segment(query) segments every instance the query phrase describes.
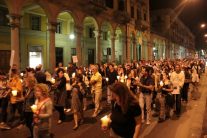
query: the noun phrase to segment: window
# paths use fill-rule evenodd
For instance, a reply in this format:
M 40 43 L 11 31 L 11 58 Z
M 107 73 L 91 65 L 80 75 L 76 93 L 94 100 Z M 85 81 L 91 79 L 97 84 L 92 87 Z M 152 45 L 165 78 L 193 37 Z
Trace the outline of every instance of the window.
M 8 18 L 5 16 L 8 14 L 8 10 L 3 8 L 0 8 L 0 18 L 1 16 L 0 21 L 0 25 L 3 26 L 7 26 L 9 22 Z
M 71 48 L 71 56 L 77 55 L 76 54 L 76 48 Z
M 147 15 L 145 11 L 143 17 L 144 15 L 143 19 L 144 17 L 144 21 L 147 21 Z
M 56 30 L 56 34 L 57 33 L 61 34 L 62 32 L 62 22 L 59 21 L 57 24 Z
M 40 31 L 41 29 L 41 16 L 33 15 L 31 15 L 31 28 L 32 30 L 36 30 Z
M 118 10 L 123 11 L 124 11 L 125 7 L 125 1 L 123 0 L 119 0 L 118 6 Z
M 103 32 L 103 40 L 109 40 L 107 39 L 108 37 L 108 33 L 107 32 Z
M 95 34 L 94 33 L 94 28 L 90 27 L 89 28 L 89 38 L 94 38 Z
M 131 10 L 131 18 L 134 18 L 134 7 L 132 5 Z
M 105 5 L 110 8 L 113 8 L 113 0 L 105 0 Z

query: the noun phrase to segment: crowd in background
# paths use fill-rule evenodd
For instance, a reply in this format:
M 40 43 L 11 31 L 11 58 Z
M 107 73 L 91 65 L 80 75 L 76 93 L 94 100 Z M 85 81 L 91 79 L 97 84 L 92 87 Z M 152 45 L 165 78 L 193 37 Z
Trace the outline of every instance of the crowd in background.
M 11 68 L 10 75 L 0 72 L 0 107 L 1 111 L 0 116 L 0 129 L 10 129 L 13 127 L 13 123 L 16 119 L 20 120 L 18 127 L 25 124 L 30 131 L 32 137 L 51 137 L 51 118 L 53 114 L 53 109 L 58 112 L 59 117 L 57 123 L 60 124 L 65 121 L 67 112 L 72 112 L 74 119 L 74 130 L 78 129 L 79 125 L 84 124 L 84 111 L 87 110 L 88 104 L 87 96 L 91 96 L 95 107 L 91 117 L 96 117 L 103 109 L 102 102 L 103 92 L 107 93 L 106 99 L 107 104 L 111 106 L 111 113 L 109 116 L 111 120 L 110 135 L 117 135 L 123 137 L 127 136 L 134 137 L 138 137 L 140 129 L 141 123 L 145 123 L 150 125 L 152 118 L 152 113 L 158 115 L 158 122 L 162 122 L 170 118 L 175 117 L 179 118 L 181 114 L 181 104 L 187 103 L 190 97 L 195 101 L 198 97 L 198 86 L 200 77 L 205 71 L 205 60 L 192 59 L 175 60 L 136 61 L 122 65 L 117 65 L 114 63 L 106 63 L 102 65 L 97 64 L 84 67 L 78 67 L 71 63 L 64 67 L 62 63 L 58 64 L 53 73 L 51 73 L 43 69 L 42 65 L 38 65 L 35 69 L 27 67 L 24 71 L 20 72 L 15 65 Z M 192 86 L 191 97 L 188 96 L 190 91 L 188 90 L 190 85 Z M 16 116 L 16 111 L 18 111 L 18 119 Z

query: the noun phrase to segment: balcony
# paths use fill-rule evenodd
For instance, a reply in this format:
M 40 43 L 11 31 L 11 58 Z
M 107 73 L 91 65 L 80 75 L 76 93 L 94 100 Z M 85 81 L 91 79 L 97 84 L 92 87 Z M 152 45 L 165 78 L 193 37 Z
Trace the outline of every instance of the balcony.
M 143 31 L 146 31 L 150 29 L 150 27 L 149 23 L 143 20 L 137 20 L 136 19 L 135 24 L 136 29 Z
M 81 9 L 82 10 L 90 15 L 96 16 L 100 14 L 104 11 L 106 10 L 106 8 L 105 4 L 103 0 L 74 0 L 74 3 L 77 3 Z
M 147 5 L 147 1 L 145 0 L 139 0 L 139 2 L 142 6 L 146 6 Z
M 126 24 L 130 22 L 130 17 L 128 13 L 124 11 L 119 11 L 117 10 L 113 12 L 113 20 L 118 23 L 121 24 Z

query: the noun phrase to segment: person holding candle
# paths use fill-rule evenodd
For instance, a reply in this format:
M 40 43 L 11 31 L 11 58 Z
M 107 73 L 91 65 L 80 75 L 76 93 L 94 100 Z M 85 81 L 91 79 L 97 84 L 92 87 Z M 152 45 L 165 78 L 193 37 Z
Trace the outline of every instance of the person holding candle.
M 107 81 L 107 85 L 110 85 L 116 82 L 117 80 L 117 74 L 118 74 L 116 70 L 114 69 L 114 65 L 113 64 L 109 64 L 109 70 L 106 75 L 107 78 L 105 78 L 109 80 L 108 81 L 106 80 Z M 110 91 L 107 90 L 107 102 L 110 106 L 111 102 L 111 95 Z
M 9 122 L 13 122 L 14 120 L 14 118 L 16 110 L 18 110 L 18 112 L 20 115 L 20 121 L 23 121 L 23 109 L 22 111 L 24 97 L 23 96 L 23 88 L 20 77 L 19 77 L 17 68 L 15 67 L 17 66 L 13 66 L 11 70 L 11 77 L 8 83 L 7 84 L 8 88 L 11 90 L 10 99 L 11 106 L 10 109 L 10 117 Z
M 7 129 L 7 130 L 11 129 L 11 127 L 7 125 L 7 112 L 9 101 L 9 97 L 10 91 L 7 87 L 7 82 L 6 73 L 0 72 L 0 103 L 1 113 L 1 117 L 0 115 L 1 119 L 0 128 L 3 129 Z
M 35 105 L 37 105 L 37 109 L 35 113 L 34 111 L 33 122 L 34 125 L 33 130 L 33 134 L 34 138 L 46 138 L 51 137 L 51 132 L 52 118 L 52 114 L 53 106 L 52 101 L 49 96 L 49 92 L 48 87 L 46 84 L 40 83 L 41 84 L 36 84 L 34 90 L 35 88 L 35 96 L 36 98 Z
M 142 121 L 143 123 L 145 118 L 144 115 L 144 104 L 146 103 L 147 116 L 146 119 L 147 120 L 146 123 L 147 124 L 149 125 L 151 120 L 151 109 L 152 97 L 152 93 L 154 89 L 154 81 L 150 74 L 151 68 L 148 66 L 143 66 L 142 71 L 142 77 L 140 79 L 140 83 L 139 81 L 137 85 L 140 87 L 139 103 L 142 110 Z
M 102 108 L 101 106 L 102 90 L 102 77 L 100 73 L 98 71 L 98 66 L 94 65 L 93 66 L 92 64 L 91 69 L 93 73 L 93 74 L 90 80 L 90 83 L 92 87 L 92 93 L 94 93 L 94 94 L 95 110 L 92 116 L 92 117 L 96 117 L 100 112 Z
M 175 98 L 176 110 L 176 116 L 179 117 L 181 112 L 181 90 L 183 87 L 185 80 L 185 76 L 184 72 L 181 71 L 181 66 L 178 64 L 176 64 L 175 67 L 175 71 L 173 72 L 172 73 L 170 77 L 170 79 L 173 85 L 173 89 L 174 89 L 172 93 L 173 94 Z
M 35 101 L 34 88 L 37 82 L 35 78 L 36 77 L 28 76 L 25 80 L 25 93 L 26 91 L 25 97 L 23 109 L 24 113 L 24 118 L 25 118 L 24 120 L 26 125 L 29 129 L 31 134 L 31 137 L 33 138 L 33 128 L 32 124 L 33 120 L 33 112 L 31 108 L 32 105 L 34 105 Z
M 173 90 L 172 84 L 169 79 L 169 77 L 167 73 L 162 73 L 161 77 L 161 81 L 160 82 L 159 87 L 161 94 L 161 96 L 159 96 L 160 110 L 158 122 L 160 123 L 164 121 L 165 121 L 165 119 L 170 117 L 170 113 L 172 110 L 170 109 L 173 109 L 173 97 L 171 93 Z
M 57 71 L 58 78 L 56 79 L 56 83 L 54 85 L 55 89 L 54 96 L 54 102 L 55 108 L 59 113 L 59 117 L 58 124 L 62 123 L 63 120 L 64 122 L 65 118 L 64 108 L 65 106 L 65 98 L 67 97 L 66 88 L 66 78 L 64 76 L 64 70 L 63 68 L 59 68 Z
M 125 84 L 120 82 L 117 82 L 108 87 L 112 94 L 112 99 L 114 102 L 111 113 L 109 116 L 110 117 L 110 121 L 108 118 L 106 121 L 108 120 L 109 122 L 105 122 L 105 124 L 110 123 L 110 126 L 107 127 L 106 125 L 102 124 L 102 129 L 104 130 L 108 130 L 106 129 L 110 128 L 110 136 L 113 137 L 136 138 L 140 137 L 139 136 L 141 125 L 141 110 L 139 105 L 137 101 L 134 97 L 132 93 Z

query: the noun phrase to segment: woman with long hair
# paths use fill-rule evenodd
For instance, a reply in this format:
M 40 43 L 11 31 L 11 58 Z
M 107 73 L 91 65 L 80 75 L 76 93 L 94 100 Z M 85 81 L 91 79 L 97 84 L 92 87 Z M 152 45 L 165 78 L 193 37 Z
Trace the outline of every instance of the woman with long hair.
M 42 83 L 35 85 L 35 95 L 36 99 L 35 104 L 37 108 L 36 107 L 36 111 L 33 110 L 34 114 L 33 121 L 34 126 L 33 129 L 33 134 L 34 138 L 46 138 L 51 137 L 51 126 L 52 122 L 51 122 L 52 117 L 52 113 L 53 107 L 51 98 L 49 96 L 49 90 L 47 85 Z
M 141 110 L 137 101 L 134 97 L 132 93 L 125 84 L 120 82 L 117 82 L 110 86 L 109 87 L 110 92 L 111 90 L 113 103 L 112 110 L 110 116 L 111 121 L 110 128 L 111 126 L 110 132 L 110 136 L 113 137 L 138 138 L 141 125 Z

